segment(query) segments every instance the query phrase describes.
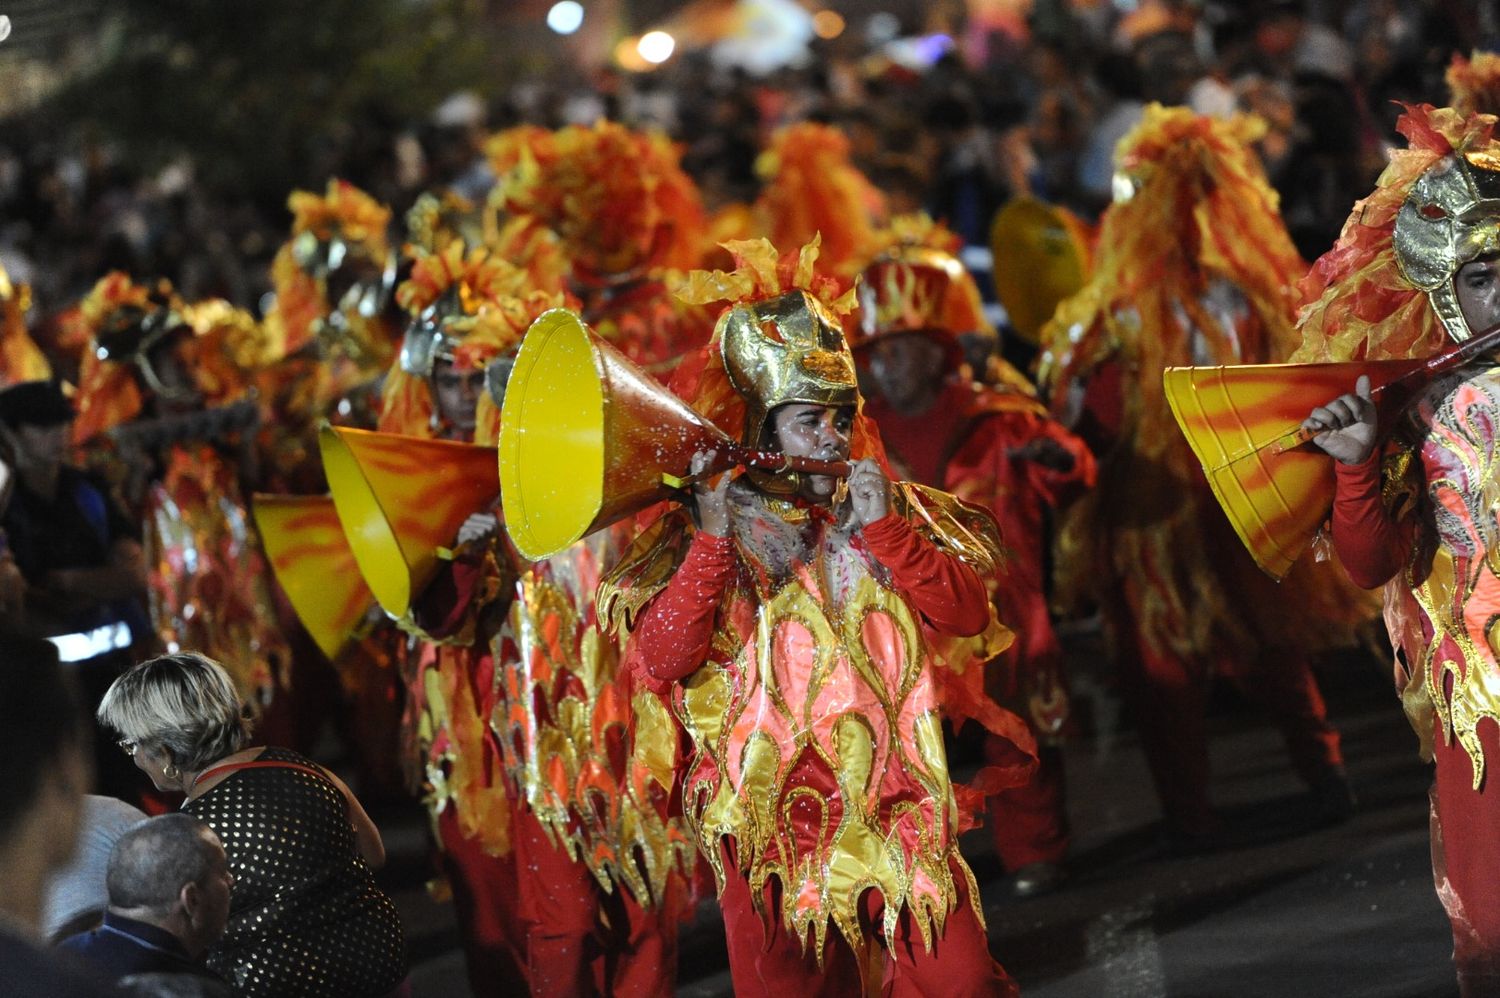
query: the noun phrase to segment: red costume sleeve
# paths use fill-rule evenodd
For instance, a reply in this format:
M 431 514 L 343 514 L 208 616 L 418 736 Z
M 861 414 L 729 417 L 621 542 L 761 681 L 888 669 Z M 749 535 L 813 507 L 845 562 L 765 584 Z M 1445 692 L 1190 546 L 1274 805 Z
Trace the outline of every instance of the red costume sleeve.
M 484 580 L 484 556 L 482 551 L 475 551 L 443 564 L 426 589 L 414 600 L 411 610 L 413 620 L 420 629 L 436 639 L 446 638 L 461 630 Z
M 1406 563 L 1410 553 L 1411 534 L 1392 519 L 1382 500 L 1381 457 L 1378 449 L 1364 462 L 1355 466 L 1336 461 L 1336 486 L 1332 520 L 1332 530 L 1334 547 L 1351 580 L 1358 586 L 1368 589 L 1379 587 L 1394 576 Z
M 989 625 L 990 607 L 984 584 L 977 571 L 955 556 L 945 554 L 915 531 L 904 519 L 893 512 L 863 528 L 861 535 L 873 559 L 888 569 L 897 590 L 939 631 L 958 636 L 978 635 Z
M 632 636 L 632 642 L 640 652 L 632 656 L 633 668 L 644 684 L 656 692 L 663 693 L 675 682 L 689 675 L 704 663 L 714 631 L 718 606 L 735 566 L 735 552 L 731 539 L 699 531 L 693 538 L 686 556 L 663 591 L 649 604 Z
M 1033 439 L 1047 439 L 1054 442 L 1072 457 L 1072 465 L 1066 469 L 1051 468 L 1038 461 L 1027 461 L 1025 471 L 1031 487 L 1054 509 L 1064 506 L 1086 490 L 1094 487 L 1097 477 L 1097 466 L 1093 454 L 1082 438 L 1070 432 L 1054 419 L 1040 417 L 1036 422 Z

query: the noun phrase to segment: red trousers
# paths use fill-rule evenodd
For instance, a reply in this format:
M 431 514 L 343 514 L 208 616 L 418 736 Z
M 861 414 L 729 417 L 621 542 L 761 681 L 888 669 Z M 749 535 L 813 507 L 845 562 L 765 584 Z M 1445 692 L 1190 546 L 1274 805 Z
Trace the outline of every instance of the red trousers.
M 1039 746 L 1037 766 L 1026 784 L 997 792 L 987 799 L 987 807 L 997 853 L 1007 872 L 1013 872 L 1031 863 L 1061 863 L 1067 851 L 1069 835 L 1065 803 L 1065 785 L 1061 749 L 1055 746 Z M 988 733 L 985 742 L 986 761 L 993 762 L 1014 757 L 1015 747 Z
M 471 990 L 477 998 L 525 993 L 526 936 L 520 913 L 515 852 L 503 857 L 494 857 L 460 831 L 455 810 L 451 804 L 438 815 L 438 831 L 441 841 L 441 865 L 452 890 Z
M 862 985 L 861 961 L 830 924 L 825 938 L 822 971 L 812 949 L 787 932 L 780 916 L 781 890 L 774 877 L 764 890 L 765 918 L 754 909 L 749 882 L 725 855 L 726 886 L 720 896 L 734 994 L 739 998 L 770 996 L 777 998 L 854 998 L 871 992 Z M 969 902 L 964 879 L 960 873 L 958 907 L 949 914 L 941 937 L 934 940 L 932 952 L 925 950 L 920 933 L 905 910 L 901 914 L 894 944 L 885 952 L 879 993 L 890 998 L 965 998 L 984 996 L 1015 998 L 1020 994 L 1012 978 L 990 957 L 986 935 Z M 865 926 L 879 926 L 882 906 L 874 891 L 865 894 Z M 874 940 L 877 934 L 867 927 L 866 939 Z M 881 955 L 872 941 L 872 954 Z
M 515 820 L 515 860 L 522 873 L 519 879 L 519 900 L 525 935 L 530 993 L 534 998 L 600 995 L 652 998 L 673 993 L 676 973 L 679 885 L 673 885 L 672 894 L 656 912 L 645 909 L 623 887 L 606 894 L 585 864 L 578 862 L 554 844 L 529 809 L 519 807 Z
M 1486 763 L 1486 775 L 1479 791 L 1473 790 L 1473 768 L 1467 752 L 1455 740 L 1446 746 L 1438 734 L 1434 748 L 1436 770 L 1432 848 L 1436 886 L 1453 928 L 1455 961 L 1462 994 L 1467 998 L 1500 996 L 1500 792 L 1492 782 L 1493 768 L 1500 765 L 1500 729 L 1492 722 L 1481 721 L 1478 728 Z
M 1205 712 L 1213 666 L 1225 663 L 1191 663 L 1169 653 L 1154 652 L 1130 630 L 1117 630 L 1117 662 L 1124 696 L 1133 710 L 1152 777 L 1167 823 L 1176 830 L 1190 834 L 1207 831 L 1215 822 L 1209 799 L 1210 776 Z M 1293 766 L 1310 786 L 1343 762 L 1338 733 L 1328 721 L 1326 708 L 1306 657 L 1290 654 L 1230 665 L 1216 670 L 1227 676 L 1246 697 L 1266 711 L 1283 735 Z

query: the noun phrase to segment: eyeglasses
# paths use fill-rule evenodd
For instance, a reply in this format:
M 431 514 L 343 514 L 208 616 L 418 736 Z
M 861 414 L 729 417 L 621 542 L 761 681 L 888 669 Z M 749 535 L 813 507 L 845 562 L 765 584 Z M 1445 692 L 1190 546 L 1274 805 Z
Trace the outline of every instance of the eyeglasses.
M 128 756 L 134 758 L 139 747 L 137 741 L 126 739 L 122 739 L 117 742 L 120 749 Z

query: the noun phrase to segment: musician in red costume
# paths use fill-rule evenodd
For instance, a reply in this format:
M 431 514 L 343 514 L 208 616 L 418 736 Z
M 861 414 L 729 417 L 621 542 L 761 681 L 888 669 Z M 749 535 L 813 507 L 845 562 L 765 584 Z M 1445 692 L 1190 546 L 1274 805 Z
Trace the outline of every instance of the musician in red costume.
M 494 510 L 471 513 L 454 540 L 461 553 L 419 599 L 402 625 L 419 639 L 417 656 L 409 664 L 410 727 L 425 769 L 428 796 L 465 937 L 471 984 L 482 995 L 519 985 L 537 996 L 603 994 L 650 996 L 671 992 L 676 968 L 676 930 L 683 861 L 692 854 L 686 838 L 665 816 L 666 797 L 636 794 L 645 781 L 629 779 L 629 752 L 610 752 L 632 725 L 624 681 L 617 680 L 615 650 L 593 627 L 593 593 L 602 565 L 612 561 L 619 544 L 602 534 L 539 563 L 526 562 L 498 534 Z M 528 290 L 529 276 L 482 248 L 469 251 L 456 239 L 434 252 L 422 252 L 397 298 L 414 316 L 397 365 L 387 382 L 382 429 L 406 429 L 409 435 L 494 444 L 508 367 L 523 333 L 539 313 L 573 302 L 564 295 Z
M 1007 557 L 991 582 L 993 599 L 1018 637 L 991 669 L 987 686 L 998 699 L 1027 719 L 1040 745 L 1038 768 L 1026 785 L 999 792 L 989 802 L 997 851 L 1019 895 L 1035 894 L 1056 884 L 1069 843 L 1060 742 L 1069 711 L 1061 648 L 1048 611 L 1045 576 L 1050 513 L 1093 485 L 1097 469 L 1086 444 L 1052 419 L 1023 375 L 996 358 L 1010 376 L 992 387 L 976 383 L 964 365 L 959 334 L 986 328 L 977 286 L 951 251 L 907 242 L 889 250 L 865 269 L 860 286 L 861 307 L 855 351 L 873 386 L 865 410 L 879 428 L 889 457 L 905 478 L 946 491 L 989 510 L 999 523 Z M 936 243 L 943 235 L 933 229 L 926 241 Z M 989 736 L 991 750 L 1008 751 Z
M 1090 444 L 1099 461 L 1099 486 L 1066 514 L 1059 541 L 1058 592 L 1064 602 L 1098 606 L 1162 807 L 1166 847 L 1184 852 L 1220 845 L 1225 825 L 1211 805 L 1206 705 L 1214 675 L 1228 679 L 1281 729 L 1293 767 L 1313 792 L 1309 820 L 1342 821 L 1354 808 L 1337 731 L 1331 724 L 1309 663 L 1317 651 L 1354 644 L 1354 628 L 1369 615 L 1362 595 L 1328 565 L 1306 564 L 1277 584 L 1260 571 L 1231 530 L 1172 416 L 1162 385 L 1166 366 L 1260 363 L 1284 359 L 1292 348 L 1295 318 L 1288 291 L 1304 268 L 1276 210 L 1276 198 L 1251 145 L 1265 125 L 1244 115 L 1222 120 L 1151 104 L 1142 121 L 1116 148 L 1116 198 L 1103 216 L 1092 276 L 1081 290 L 1061 303 L 1041 335 L 1047 349 L 1039 372 L 1055 413 Z
M 769 242 L 726 243 L 742 265 L 735 273 L 692 274 L 681 294 L 696 302 L 731 300 L 707 349 L 676 380 L 699 411 L 742 442 L 795 456 L 855 461 L 848 482 L 820 475 L 727 475 L 694 485 L 692 516 L 684 509 L 662 515 L 600 586 L 600 614 L 631 635 L 626 659 L 638 681 L 670 702 L 694 744 L 677 766 L 686 818 L 717 877 L 735 993 L 739 995 L 856 994 L 885 984 L 888 994 L 1014 995 L 1016 986 L 989 955 L 975 882 L 956 845 L 964 814 L 948 772 L 939 725 L 955 670 L 980 675 L 972 642 L 998 631 L 982 578 L 994 569 L 998 539 L 989 514 L 919 484 L 890 481 L 860 404 L 854 366 L 835 312 L 853 304 L 813 276 L 816 243 L 779 262 Z M 1012 778 L 1029 770 L 1033 745 L 1022 721 L 975 698 L 968 703 L 1014 739 Z M 692 462 L 699 472 L 713 456 L 699 451 Z
M 1394 678 L 1425 758 L 1434 760 L 1432 843 L 1435 885 L 1452 924 L 1458 981 L 1464 998 L 1500 995 L 1500 790 L 1490 781 L 1486 763 L 1500 760 L 1500 672 L 1493 622 L 1500 589 L 1495 505 L 1500 418 L 1500 370 L 1490 357 L 1437 378 L 1400 417 L 1390 440 L 1381 446 L 1368 378 L 1360 378 L 1354 391 L 1313 410 L 1304 426 L 1322 431 L 1313 441 L 1338 460 L 1331 534 L 1340 559 L 1359 585 L 1385 588 L 1386 622 L 1397 654 Z M 1423 107 L 1409 108 L 1398 124 L 1409 146 L 1394 153 L 1374 192 L 1355 206 L 1338 242 L 1304 280 L 1303 346 L 1294 361 L 1372 360 L 1430 356 L 1500 323 L 1500 149 L 1494 116 Z
M 89 337 L 80 374 L 79 413 L 72 439 L 112 471 L 129 512 L 142 519 L 153 631 L 169 650 L 192 647 L 218 659 L 233 676 L 245 700 L 261 709 L 288 686 L 289 652 L 277 623 L 258 537 L 244 501 L 257 472 L 253 439 L 259 418 L 246 373 L 234 361 L 241 348 L 258 340 L 260 329 L 248 314 L 216 299 L 188 305 L 177 298 L 168 282 L 140 286 L 116 271 L 101 279 L 71 318 Z

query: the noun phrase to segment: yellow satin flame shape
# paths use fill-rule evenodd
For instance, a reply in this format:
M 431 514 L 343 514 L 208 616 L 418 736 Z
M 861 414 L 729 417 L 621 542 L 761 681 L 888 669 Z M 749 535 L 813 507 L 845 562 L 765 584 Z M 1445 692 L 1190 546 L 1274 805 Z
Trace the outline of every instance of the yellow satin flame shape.
M 330 662 L 334 661 L 376 601 L 359 572 L 330 496 L 255 495 L 251 506 L 259 533 L 275 576 L 304 627 Z
M 1300 441 L 1296 433 L 1313 408 L 1352 390 L 1359 375 L 1368 375 L 1376 392 L 1422 366 L 1422 360 L 1166 368 L 1163 385 L 1173 413 L 1201 465 L 1219 503 L 1257 564 L 1273 578 L 1282 579 L 1310 544 L 1330 513 L 1334 496 L 1334 459 L 1313 445 Z
M 398 618 L 405 616 L 437 571 L 439 559 L 449 556 L 458 530 L 468 516 L 493 507 L 499 487 L 491 447 L 336 427 L 325 424 L 320 430 L 319 444 L 332 498 L 360 572 L 384 611 Z

